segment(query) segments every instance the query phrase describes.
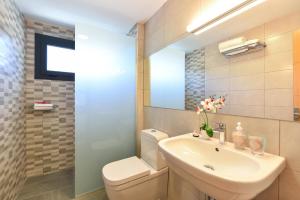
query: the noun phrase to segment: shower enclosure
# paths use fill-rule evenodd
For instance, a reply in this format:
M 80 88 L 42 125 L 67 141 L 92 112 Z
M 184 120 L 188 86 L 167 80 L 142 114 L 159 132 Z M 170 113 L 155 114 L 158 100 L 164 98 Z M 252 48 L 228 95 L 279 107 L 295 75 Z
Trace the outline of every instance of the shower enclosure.
M 75 29 L 76 35 L 76 57 L 77 61 L 75 83 L 75 190 L 76 196 L 103 188 L 104 186 L 102 179 L 101 170 L 104 165 L 110 162 L 135 155 L 135 40 L 133 38 L 103 30 L 93 26 L 84 24 L 77 24 Z

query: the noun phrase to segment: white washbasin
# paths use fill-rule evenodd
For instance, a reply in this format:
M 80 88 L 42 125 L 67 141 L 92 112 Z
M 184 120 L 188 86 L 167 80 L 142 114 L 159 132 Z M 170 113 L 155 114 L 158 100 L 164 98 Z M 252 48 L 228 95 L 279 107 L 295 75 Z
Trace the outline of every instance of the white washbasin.
M 248 200 L 253 198 L 258 194 L 271 185 L 285 167 L 285 158 L 279 156 L 266 153 L 262 156 L 254 156 L 249 149 L 243 150 L 236 150 L 231 142 L 220 146 L 217 139 L 203 140 L 198 138 L 194 138 L 191 133 L 163 140 L 159 144 L 159 148 L 169 167 L 180 176 L 190 182 L 201 191 L 206 193 L 218 200 Z

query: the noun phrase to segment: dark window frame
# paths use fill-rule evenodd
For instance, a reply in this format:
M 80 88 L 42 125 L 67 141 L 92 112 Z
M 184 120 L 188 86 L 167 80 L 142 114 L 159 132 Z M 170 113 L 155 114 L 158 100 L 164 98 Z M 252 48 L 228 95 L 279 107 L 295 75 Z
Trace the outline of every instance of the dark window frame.
M 55 37 L 41 34 L 37 33 L 35 33 L 35 79 L 57 80 L 68 81 L 74 81 L 75 79 L 75 73 L 67 72 L 53 71 L 47 70 L 47 45 L 55 46 L 57 47 L 71 49 L 75 50 L 75 43 L 73 40 L 69 40 Z

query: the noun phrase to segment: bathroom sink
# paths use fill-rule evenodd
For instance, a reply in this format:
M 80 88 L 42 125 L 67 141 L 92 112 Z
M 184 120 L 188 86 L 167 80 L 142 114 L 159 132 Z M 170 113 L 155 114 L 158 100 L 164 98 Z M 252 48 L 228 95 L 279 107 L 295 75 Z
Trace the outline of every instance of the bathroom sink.
M 249 149 L 241 150 L 236 150 L 232 143 L 227 142 L 225 145 L 220 145 L 217 139 L 203 140 L 192 136 L 192 133 L 183 135 L 163 140 L 159 142 L 159 149 L 163 157 L 171 170 L 194 185 L 198 189 L 219 200 L 248 200 L 253 198 L 272 184 L 285 167 L 285 158 L 267 153 L 261 156 L 253 155 Z

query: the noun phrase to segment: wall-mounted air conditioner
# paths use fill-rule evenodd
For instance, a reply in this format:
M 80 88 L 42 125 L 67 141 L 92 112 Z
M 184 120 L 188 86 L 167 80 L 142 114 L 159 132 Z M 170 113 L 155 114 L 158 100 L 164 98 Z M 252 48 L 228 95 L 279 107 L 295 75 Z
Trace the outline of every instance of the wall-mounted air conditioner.
M 246 40 L 244 37 L 241 37 L 220 43 L 219 46 L 220 53 L 226 56 L 232 56 L 245 53 L 247 52 L 254 51 L 262 49 L 266 46 L 265 43 L 262 42 L 257 39 Z

